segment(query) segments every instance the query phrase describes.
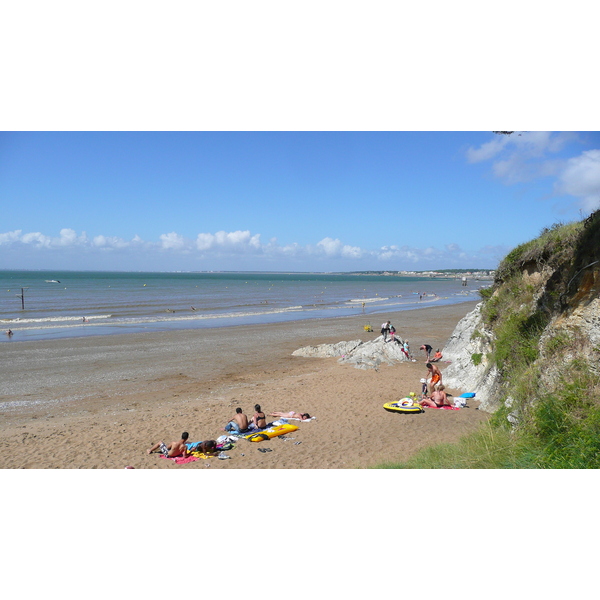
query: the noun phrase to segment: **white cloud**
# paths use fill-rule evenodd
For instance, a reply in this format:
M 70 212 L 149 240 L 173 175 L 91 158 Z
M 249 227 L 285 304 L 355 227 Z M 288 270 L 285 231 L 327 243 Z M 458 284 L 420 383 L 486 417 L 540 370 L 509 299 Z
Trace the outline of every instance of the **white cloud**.
M 561 151 L 568 142 L 577 140 L 577 135 L 573 133 L 524 132 L 510 135 L 500 135 L 477 148 L 469 148 L 466 154 L 467 160 L 472 163 L 492 160 L 492 173 L 507 184 L 526 182 L 543 177 L 555 177 L 554 190 L 557 194 L 573 196 L 578 199 L 579 205 L 587 211 L 592 211 L 600 207 L 600 149 L 586 150 L 579 156 L 566 159 L 550 158 L 549 155 Z
M 330 256 L 334 256 L 339 255 L 341 251 L 342 245 L 341 241 L 338 239 L 334 239 L 327 237 L 317 243 L 317 247 L 323 251 L 325 255 Z
M 186 240 L 180 235 L 174 232 L 166 234 L 162 234 L 158 237 L 161 241 L 161 248 L 166 249 L 181 250 L 185 248 L 186 244 Z
M 358 247 L 343 244 L 339 239 L 334 239 L 327 237 L 317 243 L 316 247 L 317 253 L 321 253 L 330 258 L 337 257 L 352 259 L 356 259 L 360 258 L 364 255 L 365 251 Z
M 583 152 L 580 156 L 568 160 L 566 166 L 560 176 L 555 188 L 558 193 L 571 195 L 579 199 L 583 209 L 587 211 L 593 211 L 600 207 L 600 148 Z
M 21 256 L 35 262 L 49 264 L 51 255 L 62 269 L 74 264 L 80 268 L 129 269 L 136 270 L 145 266 L 159 270 L 196 269 L 201 268 L 235 270 L 283 270 L 290 268 L 301 270 L 345 270 L 398 269 L 409 268 L 420 269 L 482 266 L 489 269 L 490 253 L 469 255 L 463 252 L 457 244 L 449 244 L 441 250 L 435 247 L 417 248 L 391 245 L 372 250 L 346 244 L 339 239 L 327 237 L 314 244 L 303 245 L 292 243 L 281 246 L 274 237 L 266 244 L 261 244 L 260 235 L 246 231 L 199 233 L 194 241 L 176 232 L 161 234 L 156 242 L 143 241 L 137 234 L 130 242 L 115 236 L 97 235 L 89 239 L 85 233 L 78 234 L 70 229 L 62 229 L 58 237 L 51 237 L 38 232 L 27 233 L 17 230 L 0 234 L 0 245 L 8 250 L 13 245 Z M 8 254 L 0 254 L 0 260 L 10 261 L 11 268 L 20 268 Z M 118 251 L 118 265 L 114 257 Z
M 62 246 L 66 246 L 79 245 L 86 244 L 87 240 L 87 236 L 84 231 L 79 237 L 74 230 L 65 228 L 60 230 L 60 236 L 56 242 L 57 245 Z
M 501 153 L 510 140 L 510 137 L 505 135 L 501 135 L 494 138 L 490 141 L 483 144 L 478 148 L 469 148 L 466 153 L 468 162 L 473 163 L 489 160 Z
M 19 240 L 25 244 L 38 245 L 36 246 L 48 247 L 48 248 L 52 246 L 52 238 L 48 237 L 44 235 L 39 232 L 31 232 L 23 235 Z
M 497 135 L 490 141 L 483 144 L 478 148 L 469 148 L 466 153 L 468 162 L 475 163 L 493 159 L 503 153 L 510 153 L 510 162 L 528 160 L 534 158 L 542 158 L 548 153 L 555 153 L 561 150 L 568 142 L 573 140 L 576 136 L 571 133 L 531 132 L 515 132 L 510 135 Z
M 232 251 L 241 251 L 243 252 L 261 250 L 260 234 L 252 236 L 250 231 L 240 231 L 230 232 L 220 231 L 214 234 L 208 233 L 202 233 L 198 234 L 195 244 L 198 250 L 203 251 L 214 249 Z
M 128 247 L 130 243 L 118 237 L 112 236 L 107 237 L 103 235 L 99 235 L 94 237 L 91 243 L 93 247 L 94 246 L 100 248 L 109 249 L 124 248 Z M 132 242 L 137 241 L 142 241 L 137 235 Z
M 11 244 L 20 240 L 22 230 L 14 230 L 16 231 L 8 232 L 0 234 L 0 245 L 5 244 Z

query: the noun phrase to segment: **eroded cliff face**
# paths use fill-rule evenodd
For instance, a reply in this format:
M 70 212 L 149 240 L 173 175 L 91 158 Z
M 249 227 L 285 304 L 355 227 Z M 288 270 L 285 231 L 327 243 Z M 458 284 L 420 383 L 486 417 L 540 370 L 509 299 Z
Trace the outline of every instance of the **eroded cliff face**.
M 565 369 L 575 361 L 600 377 L 600 210 L 583 223 L 549 229 L 537 239 L 516 249 L 501 263 L 496 280 L 487 298 L 459 322 L 443 351 L 444 357 L 453 362 L 444 370 L 444 383 L 453 388 L 475 393 L 481 402 L 480 409 L 492 412 L 503 406 L 510 408 L 516 403 L 522 407 L 528 402 L 527 392 L 541 386 L 549 392 L 564 384 Z M 509 415 L 509 420 L 518 421 L 517 413 Z M 528 388 L 527 377 L 534 380 Z
M 493 332 L 485 329 L 481 315 L 482 302 L 475 309 L 464 317 L 457 325 L 443 350 L 444 360 L 452 361 L 443 373 L 444 384 L 449 387 L 477 393 L 477 399 L 481 401 L 480 410 L 494 411 L 494 404 L 495 392 L 500 382 L 500 375 L 497 368 L 491 364 L 488 357 L 492 350 L 491 345 L 493 338 Z

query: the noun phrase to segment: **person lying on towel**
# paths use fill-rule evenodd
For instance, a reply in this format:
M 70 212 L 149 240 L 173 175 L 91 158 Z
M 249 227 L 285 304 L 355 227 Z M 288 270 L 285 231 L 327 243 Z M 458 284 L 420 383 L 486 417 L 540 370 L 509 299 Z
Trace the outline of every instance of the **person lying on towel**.
M 285 418 L 304 420 L 308 420 L 312 417 L 307 413 L 300 413 L 293 411 L 287 412 L 276 412 L 270 413 L 270 416 Z
M 187 451 L 186 442 L 189 436 L 188 432 L 183 432 L 180 440 L 174 441 L 167 445 L 162 441 L 158 442 L 151 448 L 147 450 L 148 455 L 152 453 L 156 450 L 160 449 L 161 453 L 168 458 L 173 458 L 181 455 L 185 456 Z

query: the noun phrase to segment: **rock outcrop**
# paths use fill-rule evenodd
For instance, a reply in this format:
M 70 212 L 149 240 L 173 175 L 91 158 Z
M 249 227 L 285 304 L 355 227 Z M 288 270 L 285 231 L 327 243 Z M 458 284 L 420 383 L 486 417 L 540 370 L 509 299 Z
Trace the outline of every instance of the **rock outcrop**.
M 500 378 L 500 373 L 494 365 L 490 365 L 488 357 L 492 349 L 491 344 L 493 333 L 485 327 L 481 315 L 482 304 L 480 303 L 458 323 L 443 350 L 444 359 L 451 362 L 443 373 L 443 381 L 446 386 L 468 392 L 475 392 L 479 401 L 481 410 L 492 411 L 496 408 L 496 392 Z
M 316 346 L 309 346 L 301 348 L 293 352 L 292 356 L 317 357 L 321 358 L 338 357 L 338 362 L 352 365 L 356 368 L 367 369 L 378 369 L 381 364 L 392 365 L 409 360 L 401 349 L 401 345 L 389 340 L 385 343 L 382 335 L 371 341 L 363 342 L 359 340 L 349 341 L 342 341 L 335 344 L 323 344 Z

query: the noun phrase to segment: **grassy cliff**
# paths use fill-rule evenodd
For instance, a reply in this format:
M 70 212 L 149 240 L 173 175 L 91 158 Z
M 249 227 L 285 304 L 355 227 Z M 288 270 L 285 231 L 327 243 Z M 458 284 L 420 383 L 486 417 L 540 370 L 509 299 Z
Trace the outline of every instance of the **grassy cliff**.
M 539 237 L 516 248 L 505 257 L 498 268 L 493 286 L 483 291 L 479 327 L 472 336 L 485 336 L 486 353 L 472 356 L 473 368 L 493 369 L 497 375 L 493 391 L 494 414 L 484 428 L 455 445 L 439 446 L 425 450 L 406 463 L 380 466 L 393 468 L 600 468 L 600 210 L 584 221 L 556 225 L 541 232 Z

